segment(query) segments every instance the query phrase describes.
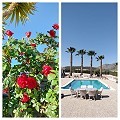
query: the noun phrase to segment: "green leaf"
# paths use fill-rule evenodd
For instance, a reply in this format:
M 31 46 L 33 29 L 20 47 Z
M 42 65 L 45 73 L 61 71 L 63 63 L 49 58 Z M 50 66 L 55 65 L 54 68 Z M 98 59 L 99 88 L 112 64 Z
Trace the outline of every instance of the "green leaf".
M 32 90 L 34 91 L 34 96 L 38 97 L 37 96 L 39 95 L 37 90 L 36 89 Z
M 59 63 L 59 59 L 57 59 L 56 58 L 55 63 Z
M 57 117 L 55 109 L 54 111 L 52 111 L 50 105 L 46 110 L 46 112 L 47 116 L 52 117 Z
M 21 92 L 21 89 L 17 87 L 15 89 L 15 93 L 18 94 Z
M 39 105 L 36 105 L 35 109 L 39 112 Z
M 55 79 L 56 77 L 56 75 L 52 73 L 48 74 L 48 78 L 47 76 L 48 80 L 50 80 L 50 81 Z
M 54 103 L 56 99 L 55 97 L 50 97 L 49 100 L 51 103 Z
M 54 70 L 49 70 L 53 73 L 56 73 L 56 71 Z
M 3 67 L 3 71 L 6 70 L 7 66 L 7 64 L 4 64 Z
M 36 59 L 39 59 L 41 57 L 38 55 L 37 54 Z
M 9 85 L 10 81 L 9 82 L 9 77 L 6 77 L 4 80 L 4 85 L 7 87 Z
M 49 99 L 51 97 L 52 93 L 48 92 L 46 95 L 46 98 Z
M 28 105 L 27 103 L 23 103 L 25 104 L 21 103 L 21 108 L 23 109 L 27 109 Z
M 18 98 L 22 95 L 18 94 L 15 94 L 17 95 L 14 97 Z
M 51 106 L 51 110 L 54 110 L 58 107 L 55 105 L 51 105 L 50 108 Z
M 38 101 L 37 104 L 38 105 L 40 106 L 41 105 Z
M 31 108 L 27 108 L 28 113 L 29 112 L 33 111 L 33 109 Z
M 33 107 L 36 107 L 36 103 L 35 104 L 34 102 Z
M 15 109 L 14 108 L 13 113 L 16 113 L 17 110 Z
M 36 74 L 36 79 L 39 81 L 43 79 L 43 75 L 42 74 L 38 74 L 37 76 Z
M 34 77 L 34 75 L 35 74 L 31 73 L 28 75 Z
M 28 94 L 31 93 L 31 89 L 27 89 L 27 92 Z
M 56 80 L 52 80 L 51 84 L 53 85 L 57 85 L 58 83 L 59 82 L 55 79 Z
M 30 101 L 34 104 L 36 101 L 33 99 Z

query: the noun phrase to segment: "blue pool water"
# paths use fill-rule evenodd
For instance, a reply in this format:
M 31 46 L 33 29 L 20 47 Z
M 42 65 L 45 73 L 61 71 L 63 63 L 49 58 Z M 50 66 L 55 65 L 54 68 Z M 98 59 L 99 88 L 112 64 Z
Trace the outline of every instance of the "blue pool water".
M 103 87 L 103 89 L 110 89 L 99 81 L 97 80 L 73 80 L 73 81 L 66 85 L 67 86 L 62 87 L 62 89 L 69 89 L 69 87 L 72 87 L 74 89 L 80 88 L 81 85 L 93 85 L 94 88 L 101 89 L 99 88 Z

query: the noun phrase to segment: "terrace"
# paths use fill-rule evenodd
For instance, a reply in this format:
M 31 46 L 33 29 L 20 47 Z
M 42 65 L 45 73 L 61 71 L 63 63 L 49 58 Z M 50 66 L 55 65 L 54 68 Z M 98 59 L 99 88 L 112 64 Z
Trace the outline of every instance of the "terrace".
M 104 79 L 100 79 L 101 81 L 111 87 L 110 88 L 109 90 L 103 90 L 102 95 L 103 96 L 102 99 L 97 99 L 96 101 L 87 99 L 80 99 L 80 97 L 77 98 L 73 96 L 72 98 L 70 90 L 63 90 L 62 88 L 61 93 L 65 95 L 64 96 L 61 100 L 61 117 L 92 117 L 117 117 L 117 85 L 118 85 L 115 81 L 108 79 L 102 78 Z M 71 81 L 74 78 L 61 78 L 61 85 L 63 86 Z M 95 78 L 91 78 L 88 80 L 93 79 L 97 79 Z M 83 77 L 82 79 L 84 79 Z

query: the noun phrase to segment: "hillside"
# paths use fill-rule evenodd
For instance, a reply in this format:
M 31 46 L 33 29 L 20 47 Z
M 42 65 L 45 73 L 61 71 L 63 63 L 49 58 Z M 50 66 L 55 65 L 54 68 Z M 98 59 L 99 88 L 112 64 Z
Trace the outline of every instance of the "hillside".
M 111 64 L 105 64 L 102 66 L 104 70 L 115 71 L 117 71 L 117 66 L 119 66 L 115 63 Z M 100 67 L 99 65 L 98 69 Z
M 80 66 L 72 66 L 72 69 L 76 70 L 74 69 L 80 69 Z M 89 70 L 91 68 L 88 66 L 83 67 L 84 70 Z M 69 66 L 62 67 L 66 70 L 69 70 L 70 68 L 70 66 Z M 93 67 L 93 70 L 98 68 Z
M 117 71 L 117 66 L 119 66 L 115 63 L 111 64 L 103 64 L 103 70 L 113 71 Z M 91 68 L 89 66 L 85 66 L 84 68 L 83 66 L 83 70 L 89 70 Z M 79 67 L 81 66 L 74 66 L 72 67 L 74 71 L 76 68 L 76 70 L 81 68 Z M 64 66 L 66 67 L 62 67 L 62 69 L 69 70 L 70 68 L 70 66 Z M 100 67 L 101 66 L 97 67 L 93 67 L 93 70 L 99 69 Z

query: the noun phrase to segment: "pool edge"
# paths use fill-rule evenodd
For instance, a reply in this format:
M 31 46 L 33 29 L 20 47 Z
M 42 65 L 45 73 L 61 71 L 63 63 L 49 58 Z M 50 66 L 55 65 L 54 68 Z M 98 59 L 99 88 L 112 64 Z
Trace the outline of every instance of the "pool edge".
M 87 78 L 90 80 L 98 80 L 99 81 L 107 87 L 109 88 L 107 89 L 103 89 L 106 90 L 115 90 L 115 89 L 108 85 L 100 79 L 98 78 Z M 70 78 L 73 80 L 71 80 L 64 85 L 60 87 L 65 87 L 67 85 L 71 82 L 75 80 L 86 80 L 86 78 L 84 78 L 80 79 L 82 78 L 78 79 Z M 65 89 L 61 88 L 61 90 L 68 90 L 70 89 Z

